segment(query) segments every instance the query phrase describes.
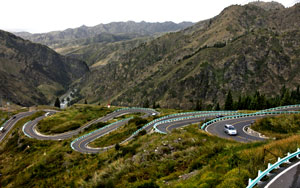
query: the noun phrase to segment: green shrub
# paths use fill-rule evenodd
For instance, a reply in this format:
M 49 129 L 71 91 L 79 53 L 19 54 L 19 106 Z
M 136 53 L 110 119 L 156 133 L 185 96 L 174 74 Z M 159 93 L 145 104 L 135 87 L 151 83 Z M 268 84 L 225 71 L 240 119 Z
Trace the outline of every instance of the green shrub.
M 136 187 L 137 188 L 159 188 L 159 187 L 155 182 L 151 181 L 152 182 L 146 182 Z

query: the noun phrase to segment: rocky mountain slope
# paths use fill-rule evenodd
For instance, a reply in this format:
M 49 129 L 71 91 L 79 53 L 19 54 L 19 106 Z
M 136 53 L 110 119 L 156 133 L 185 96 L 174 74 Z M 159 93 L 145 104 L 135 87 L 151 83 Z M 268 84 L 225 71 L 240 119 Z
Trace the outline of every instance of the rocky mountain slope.
M 300 83 L 300 77 L 298 73 L 300 69 L 300 3 L 290 8 L 280 8 L 271 4 L 249 4 L 244 6 L 231 6 L 225 9 L 217 16 L 209 20 L 200 22 L 189 28 L 175 33 L 166 34 L 154 40 L 146 42 L 124 54 L 119 60 L 108 64 L 100 69 L 94 70 L 72 86 L 81 89 L 81 94 L 93 102 L 100 101 L 105 102 L 110 101 L 118 105 L 142 105 L 155 102 L 164 107 L 181 108 L 193 108 L 198 100 L 202 100 L 211 105 L 217 102 L 223 102 L 225 94 L 228 90 L 232 90 L 234 96 L 257 91 L 269 95 L 275 95 L 283 85 L 292 88 Z
M 82 26 L 78 28 L 72 29 L 67 29 L 63 31 L 55 31 L 47 33 L 37 34 L 32 34 L 24 32 L 14 33 L 19 36 L 34 42 L 43 44 L 48 46 L 54 49 L 64 46 L 68 43 L 80 39 L 85 39 L 89 38 L 94 37 L 100 34 L 106 33 L 114 35 L 125 34 L 130 34 L 130 35 L 134 34 L 140 36 L 148 36 L 156 33 L 176 31 L 190 26 L 194 24 L 190 22 L 183 22 L 178 24 L 171 22 L 158 23 L 138 22 L 129 21 L 127 22 L 114 22 L 107 24 L 100 24 L 92 27 Z
M 18 37 L 10 33 L 0 30 L 0 81 L 1 85 L 0 90 L 0 96 L 4 99 L 21 105 L 46 104 L 55 99 L 55 96 L 65 91 L 73 81 L 83 76 L 89 69 L 85 62 L 60 55 L 54 51 L 47 47 L 39 44 L 35 44 L 31 42 Z
M 58 48 L 54 49 L 59 53 L 73 58 L 84 60 L 91 68 L 98 68 L 112 61 L 117 61 L 120 57 L 131 49 L 138 46 L 142 43 L 146 41 L 152 40 L 154 38 L 151 36 L 142 36 L 135 34 L 121 34 L 115 35 L 107 33 L 103 33 L 93 37 L 85 39 L 79 39 L 72 42 L 66 43 Z

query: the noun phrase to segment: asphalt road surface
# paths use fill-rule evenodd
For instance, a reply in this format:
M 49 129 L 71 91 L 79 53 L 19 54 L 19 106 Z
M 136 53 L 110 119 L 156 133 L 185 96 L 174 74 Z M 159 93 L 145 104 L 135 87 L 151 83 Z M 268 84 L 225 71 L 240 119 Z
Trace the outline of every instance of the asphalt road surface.
M 263 138 L 252 136 L 244 132 L 244 127 L 251 124 L 251 122 L 264 117 L 266 116 L 254 116 L 252 117 L 246 117 L 235 119 L 224 120 L 219 122 L 214 123 L 206 127 L 206 131 L 210 133 L 219 137 L 228 139 L 232 139 L 239 142 L 246 142 L 261 141 L 265 140 Z M 235 136 L 231 136 L 229 135 L 224 132 L 224 128 L 225 124 L 229 124 L 233 125 L 236 129 L 237 131 L 237 135 Z
M 5 131 L 1 133 L 0 134 L 0 142 L 2 142 L 2 141 L 5 137 L 10 131 L 18 121 L 25 117 L 29 116 L 35 113 L 37 111 L 33 111 L 31 112 L 23 112 L 16 115 L 15 115 L 8 120 L 3 126 Z
M 213 115 L 209 116 L 210 115 L 203 117 L 196 117 L 190 116 L 190 118 L 188 119 L 180 120 L 171 122 L 159 123 L 156 127 L 160 132 L 167 133 L 171 133 L 172 130 L 178 128 L 188 125 L 196 123 L 200 123 L 199 122 L 204 120 L 207 119 L 215 118 L 217 116 Z M 174 117 L 172 119 L 170 118 L 171 121 Z M 186 115 L 185 117 L 187 117 Z

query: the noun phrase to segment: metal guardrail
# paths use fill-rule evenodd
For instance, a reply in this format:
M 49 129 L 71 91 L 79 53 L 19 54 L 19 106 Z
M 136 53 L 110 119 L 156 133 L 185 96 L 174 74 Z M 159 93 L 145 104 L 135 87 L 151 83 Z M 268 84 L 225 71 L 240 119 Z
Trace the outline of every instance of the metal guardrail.
M 174 117 L 182 115 L 193 114 L 206 113 L 210 113 L 211 116 L 212 112 L 219 112 L 215 114 L 218 115 L 222 115 L 222 113 L 239 113 L 236 111 L 197 111 L 195 112 L 188 112 L 173 114 L 167 115 L 154 120 L 148 123 L 136 131 L 128 138 L 122 142 L 121 143 L 121 144 L 126 142 L 131 138 L 138 134 L 141 131 L 147 127 L 151 125 L 156 123 L 157 122 L 170 117 Z M 164 134 L 163 132 L 162 134 Z
M 134 117 L 129 117 L 131 118 L 124 119 L 110 124 L 100 128 L 89 133 L 81 136 L 77 138 L 73 141 L 71 143 L 71 145 L 70 143 L 72 149 L 75 150 L 73 146 L 74 142 L 75 142 L 90 135 L 94 133 L 102 130 L 109 127 L 121 122 L 129 120 L 133 118 Z
M 258 112 L 247 114 L 243 114 L 232 116 L 228 116 L 220 118 L 217 118 L 212 120 L 205 123 L 201 126 L 201 129 L 205 129 L 206 127 L 207 126 L 216 122 L 223 121 L 221 120 L 234 119 L 246 117 L 249 117 L 263 115 L 269 115 L 286 114 L 300 114 L 300 111 L 266 111 L 264 112 Z
M 272 108 L 259 111 L 260 112 L 264 112 L 278 110 L 283 109 L 296 108 L 300 108 L 300 104 L 297 104 L 293 105 L 289 105 L 276 107 Z
M 293 154 L 288 153 L 287 156 L 281 159 L 282 158 L 278 158 L 277 162 L 273 164 L 268 163 L 268 167 L 265 171 L 261 172 L 259 169 L 258 174 L 258 175 L 254 180 L 250 179 L 249 179 L 247 188 L 253 188 L 261 179 L 267 175 L 273 170 L 277 168 L 279 168 L 280 165 L 284 163 L 289 163 L 289 160 L 295 157 L 299 158 L 300 152 L 300 148 L 298 148 L 296 152 L 292 153 Z
M 231 115 L 242 114 L 237 112 L 220 111 L 219 113 L 210 113 L 198 115 L 193 115 L 185 117 L 175 118 L 162 121 L 160 121 L 154 124 L 154 128 L 156 132 L 163 134 L 167 134 L 167 133 L 160 131 L 157 127 L 158 125 L 166 123 L 180 121 L 190 119 L 205 117 L 209 116 L 226 115 Z M 213 112 L 211 111 L 206 111 L 209 112 Z
M 166 118 L 179 116 L 182 115 L 194 114 L 205 113 L 209 113 L 210 115 L 214 114 L 217 115 L 221 115 L 230 113 L 234 113 L 236 114 L 239 112 L 235 111 L 196 111 L 194 112 L 186 112 L 182 113 L 172 114 L 165 116 L 162 117 L 154 120 L 148 123 L 139 129 L 135 131 L 132 135 L 125 140 L 121 142 L 121 144 L 126 142 L 131 138 L 138 134 L 141 131 L 152 124 L 153 124 Z M 154 112 L 158 112 L 153 109 L 149 108 L 129 107 L 130 108 L 122 108 L 115 111 L 113 112 L 116 112 L 131 109 L 136 109 L 149 110 Z M 71 144 L 71 148 L 72 147 L 72 143 L 76 141 L 75 139 Z M 76 139 L 80 139 L 80 136 L 79 138 Z
M 8 121 L 7 119 L 0 127 L 4 127 L 5 125 Z
M 27 122 L 23 125 L 22 130 L 25 135 L 30 138 L 33 138 L 25 132 L 25 128 L 28 123 L 32 121 L 29 121 Z
M 115 110 L 114 112 L 119 112 L 120 111 L 134 109 L 132 110 L 137 109 L 138 111 L 138 109 L 142 110 L 146 110 L 156 112 L 154 109 L 148 108 L 134 107 L 129 107 L 127 108 L 123 108 Z
M 127 139 L 120 143 L 124 143 L 131 138 L 136 135 L 141 131 L 152 124 L 155 124 L 157 122 L 170 117 L 174 117 L 182 115 L 194 114 L 205 113 L 209 113 L 209 115 L 210 115 L 214 114 L 214 112 L 215 112 L 215 116 L 216 115 L 223 115 L 224 113 L 228 114 L 226 113 L 237 113 L 235 114 L 239 113 L 236 111 L 197 111 L 195 112 L 187 112 L 172 114 L 164 116 L 160 118 L 154 120 L 148 123 L 136 131 Z M 159 131 L 158 129 L 157 133 Z M 163 131 L 162 134 L 164 134 Z

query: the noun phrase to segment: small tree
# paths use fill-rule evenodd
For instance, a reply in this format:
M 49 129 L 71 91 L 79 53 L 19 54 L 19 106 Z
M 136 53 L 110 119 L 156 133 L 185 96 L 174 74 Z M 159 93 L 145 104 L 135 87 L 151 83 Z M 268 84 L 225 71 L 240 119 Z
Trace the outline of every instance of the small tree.
M 118 142 L 115 146 L 115 150 L 118 150 L 116 151 L 120 150 L 121 145 L 120 147 L 119 143 Z
M 143 106 L 145 108 L 149 108 L 149 102 L 147 98 Z
M 220 106 L 218 102 L 215 107 L 215 110 L 218 111 L 220 110 Z
M 57 97 L 54 105 L 55 107 L 60 108 L 60 101 L 58 97 Z
M 153 103 L 152 108 L 155 109 L 156 108 L 156 104 L 154 100 Z
M 84 104 L 88 104 L 87 100 L 85 98 Z
M 196 106 L 195 110 L 200 111 L 202 110 L 202 100 L 197 100 L 196 105 Z
M 229 91 L 226 98 L 225 104 L 225 108 L 223 109 L 228 110 L 232 110 L 233 108 L 233 100 L 232 95 L 230 89 Z
M 291 97 L 290 93 L 288 89 L 287 90 L 286 88 L 285 93 L 282 98 L 280 104 L 282 106 L 291 104 Z

